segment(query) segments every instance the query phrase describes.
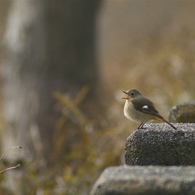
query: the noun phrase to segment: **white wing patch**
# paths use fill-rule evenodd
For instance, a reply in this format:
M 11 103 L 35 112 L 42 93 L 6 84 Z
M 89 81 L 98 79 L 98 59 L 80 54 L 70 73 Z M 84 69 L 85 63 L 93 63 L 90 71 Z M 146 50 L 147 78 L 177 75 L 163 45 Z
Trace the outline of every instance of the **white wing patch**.
M 148 105 L 145 105 L 141 108 L 145 109 L 148 109 Z

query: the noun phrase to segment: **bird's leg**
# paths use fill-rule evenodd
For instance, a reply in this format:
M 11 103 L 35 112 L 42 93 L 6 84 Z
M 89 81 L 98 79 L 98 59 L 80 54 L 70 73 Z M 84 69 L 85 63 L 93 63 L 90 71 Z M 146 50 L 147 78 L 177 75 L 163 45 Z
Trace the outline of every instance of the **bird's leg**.
M 143 121 L 138 127 L 137 129 L 147 129 L 143 127 L 145 123 Z
M 141 129 L 141 128 L 143 124 L 142 122 L 138 127 L 137 129 Z

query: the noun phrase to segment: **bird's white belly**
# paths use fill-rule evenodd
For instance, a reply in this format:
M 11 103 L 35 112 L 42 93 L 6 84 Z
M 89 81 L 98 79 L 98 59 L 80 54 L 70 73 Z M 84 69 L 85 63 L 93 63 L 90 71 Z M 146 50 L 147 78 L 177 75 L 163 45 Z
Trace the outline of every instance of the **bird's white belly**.
M 128 119 L 133 121 L 136 122 L 141 122 L 137 120 L 138 119 L 134 117 L 134 115 L 135 109 L 131 107 L 133 106 L 130 107 L 127 102 L 126 100 L 124 108 L 124 114 Z

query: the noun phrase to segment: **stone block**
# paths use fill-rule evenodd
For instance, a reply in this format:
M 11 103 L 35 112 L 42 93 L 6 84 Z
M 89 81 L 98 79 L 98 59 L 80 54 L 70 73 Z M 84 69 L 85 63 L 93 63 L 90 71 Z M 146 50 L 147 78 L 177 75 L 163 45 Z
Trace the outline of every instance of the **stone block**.
M 190 100 L 192 101 L 184 102 L 177 103 L 177 105 L 175 106 L 170 110 L 169 117 L 168 117 L 170 122 L 185 123 L 195 123 L 195 100 Z
M 96 182 L 91 191 L 89 195 L 195 195 L 195 166 L 120 166 L 118 167 L 112 167 L 105 169 Z
M 187 124 L 188 123 L 176 124 L 177 130 L 175 130 L 168 125 L 164 123 L 165 124 L 145 124 L 146 129 L 142 129 L 136 130 L 127 138 L 125 146 L 125 161 L 127 165 L 195 165 L 195 123 Z

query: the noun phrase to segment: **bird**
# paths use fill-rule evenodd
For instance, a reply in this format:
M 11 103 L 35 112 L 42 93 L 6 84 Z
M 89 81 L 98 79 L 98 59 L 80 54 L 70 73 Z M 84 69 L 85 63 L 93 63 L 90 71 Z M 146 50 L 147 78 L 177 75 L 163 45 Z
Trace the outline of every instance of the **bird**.
M 144 129 L 144 124 L 148 122 L 157 121 L 162 121 L 166 123 L 176 130 L 177 128 L 169 122 L 162 117 L 156 109 L 153 103 L 148 99 L 141 94 L 138 90 L 134 89 L 129 89 L 131 90 L 123 91 L 123 92 L 125 95 L 126 96 L 121 99 L 125 99 L 124 111 L 124 115 L 129 119 L 140 124 L 137 129 Z

